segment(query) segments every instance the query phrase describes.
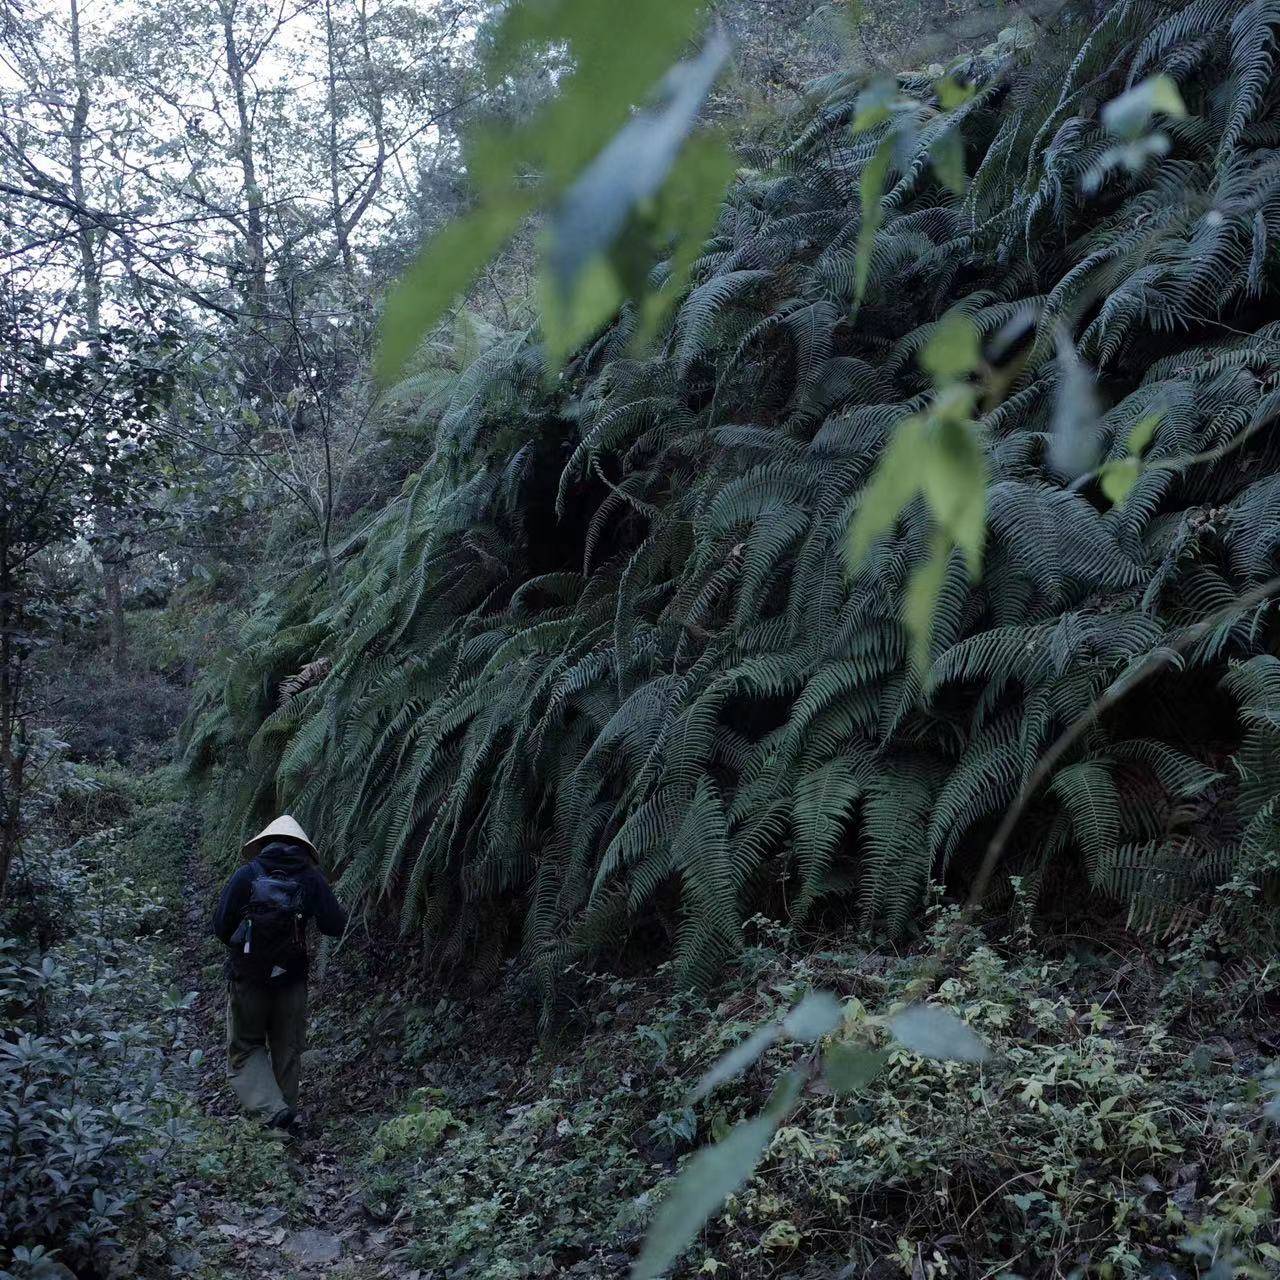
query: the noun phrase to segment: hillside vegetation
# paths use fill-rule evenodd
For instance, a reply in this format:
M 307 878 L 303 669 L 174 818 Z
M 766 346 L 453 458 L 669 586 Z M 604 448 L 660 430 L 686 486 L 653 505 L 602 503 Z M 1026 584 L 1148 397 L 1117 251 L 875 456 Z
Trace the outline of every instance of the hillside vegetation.
M 0 1280 L 591 1280 L 1265 1280 L 1280 1268 L 1280 0 L 887 0 L 553 0 L 247 0 L 0 4 Z M 242 869 L 245 837 L 286 812 L 303 824 L 343 913 L 297 849 L 267 845 Z
M 749 146 L 688 290 L 647 355 L 628 346 L 638 320 L 629 306 L 557 376 L 548 374 L 536 332 L 501 337 L 470 324 L 480 354 L 442 400 L 429 373 L 396 392 L 419 410 L 422 470 L 340 550 L 337 580 L 317 566 L 259 606 L 238 652 L 205 676 L 187 737 L 187 760 L 235 831 L 287 805 L 333 854 L 346 895 L 370 905 L 387 900 L 449 960 L 488 972 L 518 939 L 548 982 L 570 958 L 642 930 L 671 939 L 681 980 L 706 980 L 740 944 L 743 920 L 760 910 L 801 923 L 832 909 L 894 936 L 912 927 L 933 879 L 964 890 L 984 839 L 1050 742 L 1101 695 L 1167 655 L 1162 671 L 1082 735 L 1025 812 L 989 897 L 1009 901 L 1011 876 L 1043 911 L 1115 906 L 1136 926 L 1185 929 L 1214 887 L 1240 873 L 1271 875 L 1280 672 L 1271 602 L 1220 614 L 1276 574 L 1280 529 L 1275 413 L 1280 404 L 1280 81 L 1273 75 L 1280 8 L 1267 0 L 1123 1 L 1092 23 L 1065 9 L 1037 30 L 1016 26 L 955 67 L 903 73 L 890 91 L 841 74 L 820 85 L 813 108 Z M 843 540 L 894 429 L 931 403 L 921 352 L 957 312 L 979 335 L 988 493 L 985 562 L 976 583 L 953 551 L 940 586 L 926 671 L 911 663 L 902 617 L 906 582 L 933 545 L 927 509 L 918 497 L 852 573 Z M 1136 142 L 1118 141 L 1101 108 L 1160 72 L 1174 80 L 1187 109 Z M 1062 469 L 1052 442 L 1076 422 L 1097 433 L 1100 454 L 1076 474 Z M 1120 473 L 1133 486 L 1114 504 L 1099 480 Z

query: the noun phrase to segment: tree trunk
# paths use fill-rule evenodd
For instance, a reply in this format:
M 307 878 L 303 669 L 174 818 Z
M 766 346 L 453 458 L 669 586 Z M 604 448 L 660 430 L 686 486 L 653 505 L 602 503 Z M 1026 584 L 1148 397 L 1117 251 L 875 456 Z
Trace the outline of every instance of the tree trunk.
M 3 770 L 3 789 L 0 834 L 0 902 L 4 901 L 10 869 L 19 847 L 21 835 L 21 800 L 24 783 L 25 755 L 15 750 L 18 744 L 14 742 L 0 756 L 0 766 Z
M 249 389 L 266 398 L 266 330 L 268 318 L 266 259 L 263 194 L 258 184 L 252 122 L 246 90 L 247 70 L 242 60 L 235 29 L 236 0 L 220 0 L 219 8 L 222 20 L 226 69 L 236 108 L 237 131 L 234 152 L 240 167 L 245 216 L 242 249 L 246 281 L 245 290 L 247 319 L 252 330 L 251 345 L 247 360 Z
M 9 872 L 20 838 L 21 804 L 26 756 L 21 744 L 21 693 L 15 641 L 18 623 L 16 598 L 9 559 L 8 529 L 0 525 L 0 901 L 3 900 Z
M 86 207 L 83 171 L 84 146 L 90 103 L 89 86 L 82 55 L 79 5 L 78 0 L 70 0 L 70 34 L 76 93 L 69 137 L 69 162 L 72 196 L 81 209 Z M 91 342 L 97 342 L 100 330 L 101 290 L 101 274 L 97 256 L 97 231 L 92 221 L 80 213 L 77 218 L 77 241 L 81 262 L 85 319 Z
M 349 231 L 343 210 L 339 178 L 339 113 L 337 89 L 337 65 L 331 0 L 325 0 L 325 18 L 327 70 L 328 148 L 328 166 L 333 227 L 346 281 L 350 285 L 354 278 L 354 265 L 349 238 Z
M 87 206 L 84 179 L 84 148 L 90 105 L 90 86 L 82 52 L 79 0 L 70 0 L 70 36 L 76 96 L 68 138 L 71 190 L 76 203 L 82 208 Z M 110 547 L 118 535 L 117 513 L 104 506 L 95 515 L 108 544 L 108 553 L 101 557 L 109 616 L 112 665 L 117 674 L 123 674 L 127 667 L 128 640 L 122 594 L 120 563 L 110 555 Z M 98 229 L 82 214 L 78 219 L 77 241 L 81 263 L 83 286 L 83 312 L 90 343 L 97 346 L 101 330 L 101 267 L 97 254 Z
M 384 117 L 382 90 L 373 60 L 368 29 L 367 0 L 359 0 L 357 7 L 357 28 L 362 54 L 364 79 L 367 104 L 374 133 L 376 152 L 372 170 L 368 178 L 366 188 L 347 220 L 348 233 L 355 228 L 381 189 L 388 151 Z
M 117 560 L 105 560 L 103 564 L 106 604 L 108 613 L 109 641 L 113 670 L 117 676 L 124 676 L 128 670 L 128 637 L 126 617 L 123 604 L 121 565 Z

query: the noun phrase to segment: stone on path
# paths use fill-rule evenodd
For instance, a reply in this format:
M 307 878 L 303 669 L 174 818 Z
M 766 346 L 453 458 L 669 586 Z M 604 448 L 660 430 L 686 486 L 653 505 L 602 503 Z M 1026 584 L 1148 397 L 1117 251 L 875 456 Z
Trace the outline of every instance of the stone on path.
M 284 1251 L 301 1266 L 319 1266 L 335 1262 L 341 1257 L 343 1246 L 339 1237 L 331 1233 L 316 1229 L 308 1228 L 294 1234 L 286 1240 L 283 1246 Z

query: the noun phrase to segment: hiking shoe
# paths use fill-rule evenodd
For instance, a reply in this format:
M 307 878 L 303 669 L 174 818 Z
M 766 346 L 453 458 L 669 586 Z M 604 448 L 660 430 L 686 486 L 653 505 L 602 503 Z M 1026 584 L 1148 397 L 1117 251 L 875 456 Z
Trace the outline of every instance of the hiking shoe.
M 287 1130 L 291 1127 L 297 1114 L 294 1109 L 286 1106 L 274 1115 L 269 1122 L 269 1127 L 274 1129 Z

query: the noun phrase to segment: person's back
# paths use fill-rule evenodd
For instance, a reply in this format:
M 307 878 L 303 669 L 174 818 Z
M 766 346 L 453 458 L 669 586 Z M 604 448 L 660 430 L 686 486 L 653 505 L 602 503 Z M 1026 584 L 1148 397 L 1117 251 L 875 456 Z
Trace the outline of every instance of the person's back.
M 305 1045 L 308 959 L 305 938 L 307 923 L 313 919 L 322 933 L 338 938 L 346 930 L 346 915 L 319 867 L 315 848 L 299 824 L 285 814 L 244 845 L 247 860 L 224 885 L 213 919 L 213 932 L 228 948 L 228 1076 L 243 1108 L 274 1125 L 286 1128 L 296 1115 L 302 1053 Z

